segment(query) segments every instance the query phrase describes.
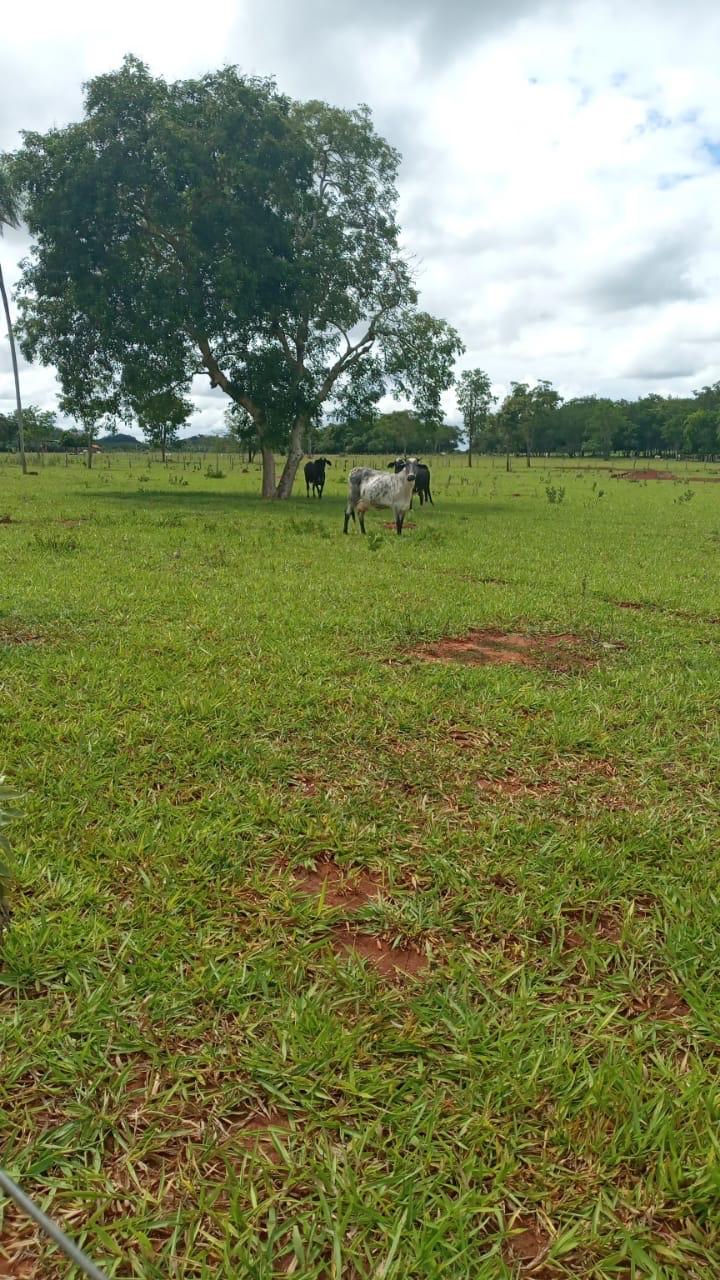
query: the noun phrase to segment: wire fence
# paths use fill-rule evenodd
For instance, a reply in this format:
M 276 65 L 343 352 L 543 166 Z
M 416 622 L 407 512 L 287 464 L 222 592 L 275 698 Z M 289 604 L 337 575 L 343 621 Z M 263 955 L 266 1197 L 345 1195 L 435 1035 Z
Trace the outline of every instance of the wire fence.
M 21 1189 L 6 1173 L 0 1170 L 0 1189 L 55 1242 L 68 1258 L 78 1266 L 90 1280 L 108 1280 L 106 1273 L 96 1266 L 92 1261 Z

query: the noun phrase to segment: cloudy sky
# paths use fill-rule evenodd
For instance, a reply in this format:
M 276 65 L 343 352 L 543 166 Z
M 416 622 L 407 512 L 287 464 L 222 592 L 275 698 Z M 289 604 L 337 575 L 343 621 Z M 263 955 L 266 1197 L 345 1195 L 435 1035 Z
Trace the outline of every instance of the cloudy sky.
M 423 306 L 456 324 L 468 348 L 462 364 L 485 367 L 501 395 L 511 380 L 551 379 L 564 396 L 597 392 L 614 396 L 686 392 L 720 377 L 720 98 L 717 64 L 720 41 L 720 7 L 715 0 L 546 0 L 206 0 L 199 8 L 193 0 L 130 0 L 107 8 L 92 0 L 29 0 L 4 11 L 0 52 L 0 149 L 15 147 L 22 127 L 43 130 L 79 117 L 82 82 L 134 52 L 165 77 L 184 77 L 231 62 L 250 73 L 274 74 L 283 90 L 300 97 L 321 97 L 341 105 L 370 104 L 380 131 L 402 151 L 401 216 L 406 246 L 417 262 Z M 225 400 L 198 382 L 193 432 L 220 427 Z M 57 390 L 51 369 L 23 369 L 25 398 L 52 408 Z M 11 283 L 25 245 L 21 233 L 6 233 L 0 252 Z M 0 411 L 13 405 L 5 331 L 0 341 Z

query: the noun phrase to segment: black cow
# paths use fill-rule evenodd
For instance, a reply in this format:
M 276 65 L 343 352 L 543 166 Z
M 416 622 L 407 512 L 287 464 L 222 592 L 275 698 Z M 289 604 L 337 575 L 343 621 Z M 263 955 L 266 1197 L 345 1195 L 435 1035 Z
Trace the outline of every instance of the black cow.
M 305 464 L 304 472 L 306 483 L 307 496 L 310 497 L 310 490 L 312 486 L 313 495 L 321 499 L 325 481 L 325 468 L 332 465 L 330 461 L 325 458 L 320 458 L 313 461 L 309 461 Z
M 408 462 L 415 464 L 416 470 L 416 476 L 414 492 L 419 495 L 420 505 L 427 501 L 434 505 L 430 487 L 430 469 L 415 457 L 408 459 L 398 458 L 387 465 L 394 469 L 397 475 Z

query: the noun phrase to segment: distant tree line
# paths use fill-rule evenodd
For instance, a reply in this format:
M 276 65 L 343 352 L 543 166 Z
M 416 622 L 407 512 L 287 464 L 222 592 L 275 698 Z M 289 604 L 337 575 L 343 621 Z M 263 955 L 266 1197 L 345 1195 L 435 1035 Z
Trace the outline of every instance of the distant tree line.
M 685 456 L 708 460 L 720 457 L 720 382 L 695 391 L 691 397 L 668 397 L 653 393 L 635 400 L 618 400 L 592 395 L 562 400 L 547 381 L 534 388 L 521 384 L 512 384 L 511 391 L 495 413 L 488 414 L 479 436 L 479 447 L 487 452 L 539 454 L 550 453 L 608 458 L 613 454 L 642 456 Z
M 720 382 L 701 388 L 688 397 L 669 397 L 653 393 L 635 400 L 619 400 L 591 395 L 563 400 L 549 381 L 542 381 L 533 387 L 525 383 L 512 383 L 508 394 L 496 408 L 488 377 L 481 369 L 462 373 L 456 389 L 464 426 L 457 427 L 404 410 L 377 415 L 368 410 L 363 416 L 330 422 L 307 433 L 307 453 L 394 454 L 429 454 L 466 449 L 471 464 L 473 453 L 502 454 L 529 459 L 535 455 L 556 454 L 573 457 L 650 456 L 692 457 L 709 461 L 720 457 Z
M 474 453 L 504 454 L 510 456 L 557 454 L 574 457 L 651 456 L 685 457 L 710 460 L 720 457 L 720 381 L 695 391 L 690 397 L 667 397 L 652 393 L 635 400 L 618 400 L 592 395 L 563 400 L 549 382 L 543 380 L 534 387 L 516 382 L 498 407 L 491 393 L 489 376 L 479 369 L 463 372 L 458 382 L 458 402 L 464 419 L 462 428 L 406 408 L 381 414 L 371 403 L 351 418 L 333 414 L 325 424 L 317 416 L 308 424 L 302 445 L 308 454 L 429 455 L 467 450 L 470 464 Z M 226 432 L 223 436 L 200 435 L 178 440 L 178 415 L 160 430 L 157 422 L 141 424 L 148 446 L 161 449 L 222 450 L 238 448 L 252 461 L 261 448 L 251 416 L 234 405 L 226 414 Z M 83 429 L 57 426 L 55 413 L 29 405 L 22 413 L 27 450 L 60 450 L 86 448 L 95 436 Z M 18 425 L 15 413 L 0 415 L 0 450 L 17 450 Z M 103 438 L 103 447 L 142 447 L 141 443 L 120 432 Z

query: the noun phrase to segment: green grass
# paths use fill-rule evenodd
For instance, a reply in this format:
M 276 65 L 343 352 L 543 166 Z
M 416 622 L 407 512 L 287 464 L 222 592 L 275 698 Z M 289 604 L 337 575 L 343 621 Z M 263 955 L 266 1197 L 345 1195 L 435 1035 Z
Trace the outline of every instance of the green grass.
M 578 464 L 433 465 L 434 509 L 413 509 L 414 528 L 399 539 L 370 513 L 375 538 L 342 537 L 343 461 L 334 462 L 322 502 L 260 503 L 258 471 L 222 457 L 223 478 L 210 477 L 214 456 L 185 466 L 114 457 L 88 474 L 78 461 L 43 466 L 30 478 L 0 464 L 0 596 L 0 771 L 24 798 L 13 832 L 18 879 L 0 974 L 2 1163 L 113 1276 L 374 1278 L 707 1277 L 720 1271 L 718 1035 L 720 1028 L 719 750 L 720 485 L 686 480 L 632 484 Z M 476 627 L 576 633 L 598 664 L 582 671 L 427 663 L 407 655 L 413 645 Z M 385 892 L 352 915 L 296 890 L 291 872 L 326 857 L 382 875 Z M 393 982 L 329 946 L 333 928 L 347 917 L 367 933 L 419 948 L 430 960 L 422 975 Z M 66 1265 L 9 1209 L 0 1238 L 20 1275 L 68 1276 Z M 276 1124 L 252 1139 L 246 1125 L 264 1111 Z M 550 1250 L 534 1271 L 516 1256 Z

